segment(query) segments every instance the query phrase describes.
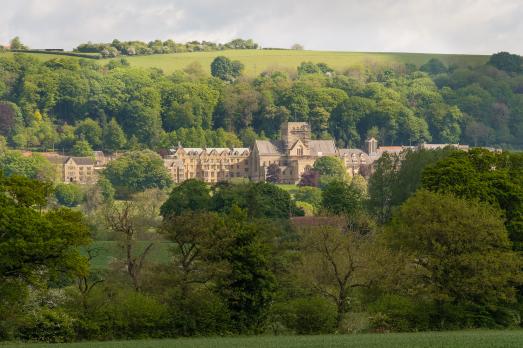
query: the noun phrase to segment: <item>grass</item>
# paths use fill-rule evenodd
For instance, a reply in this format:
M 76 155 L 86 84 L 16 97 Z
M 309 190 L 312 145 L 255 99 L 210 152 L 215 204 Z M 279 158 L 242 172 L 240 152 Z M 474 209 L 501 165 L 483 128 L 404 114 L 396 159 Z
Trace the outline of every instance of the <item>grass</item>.
M 316 336 L 268 336 L 221 338 L 195 338 L 131 341 L 97 342 L 90 342 L 67 344 L 12 344 L 0 345 L 3 348 L 95 348 L 207 348 L 216 348 L 220 347 L 235 348 L 263 348 L 267 347 L 276 348 L 302 348 L 325 347 L 333 348 L 352 347 L 374 348 L 389 347 L 407 348 L 450 347 L 456 348 L 469 347 L 477 348 L 488 347 L 521 347 L 523 342 L 523 330 L 511 331 L 486 331 L 431 332 L 415 333 L 385 334 L 328 335 Z
M 182 53 L 126 57 L 132 66 L 148 68 L 158 68 L 167 73 L 182 69 L 194 62 L 199 63 L 209 74 L 211 61 L 220 54 L 236 60 L 240 60 L 245 66 L 245 75 L 250 76 L 255 76 L 268 69 L 293 70 L 303 61 L 323 62 L 337 70 L 342 71 L 349 68 L 364 68 L 370 66 L 391 66 L 409 63 L 420 65 L 435 57 L 447 64 L 456 64 L 460 66 L 474 66 L 486 63 L 489 57 L 485 55 L 443 54 L 358 52 L 320 51 L 267 50 L 227 50 L 223 51 Z M 33 53 L 25 53 L 41 59 L 47 60 L 64 56 L 57 55 Z M 108 59 L 95 60 L 100 64 L 106 64 Z M 13 54 L 11 53 L 0 53 L 0 57 Z
M 90 247 L 91 248 L 97 248 L 97 255 L 91 262 L 92 269 L 106 269 L 109 265 L 112 262 L 118 257 L 123 257 L 123 252 L 116 241 L 94 241 Z M 169 249 L 172 243 L 164 241 L 152 241 L 154 244 L 147 259 L 150 263 L 167 263 L 170 259 L 170 254 Z M 148 241 L 137 241 L 137 252 L 141 252 L 150 242 Z

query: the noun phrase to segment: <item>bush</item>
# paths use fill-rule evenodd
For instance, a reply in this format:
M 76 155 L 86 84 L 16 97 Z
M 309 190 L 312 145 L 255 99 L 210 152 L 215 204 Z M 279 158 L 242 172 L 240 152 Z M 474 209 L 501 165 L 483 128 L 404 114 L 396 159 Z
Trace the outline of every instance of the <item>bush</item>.
M 117 338 L 126 339 L 137 339 L 165 337 L 169 318 L 167 307 L 160 303 L 155 299 L 147 295 L 129 290 L 117 289 L 95 289 L 91 295 L 89 303 L 89 309 L 76 325 L 77 332 L 79 337 L 87 339 L 113 339 Z
M 369 319 L 371 329 L 377 332 L 427 330 L 430 326 L 430 321 L 432 310 L 430 304 L 417 303 L 409 298 L 396 295 L 385 295 L 380 298 L 369 306 L 369 311 L 372 313 Z
M 18 338 L 25 341 L 34 341 L 52 343 L 70 342 L 74 339 L 75 335 L 72 318 L 70 316 L 58 309 L 51 309 L 43 308 L 36 312 L 26 317 L 18 327 Z
M 213 293 L 206 291 L 196 291 L 183 298 L 179 293 L 172 297 L 170 311 L 170 316 L 171 326 L 175 332 L 171 333 L 175 336 L 196 336 L 223 335 L 230 332 L 229 324 L 230 320 L 229 313 L 224 303 Z
M 58 203 L 64 206 L 70 207 L 74 207 L 78 205 L 82 202 L 84 198 L 84 194 L 81 188 L 76 185 L 72 184 L 58 184 L 55 188 L 55 198 L 57 199 Z
M 274 311 L 275 316 L 280 318 L 285 326 L 293 330 L 298 334 L 305 334 L 309 335 L 316 334 L 333 333 L 336 323 L 336 308 L 332 303 L 322 298 L 316 297 L 311 298 L 301 298 L 292 300 L 287 303 L 276 306 Z

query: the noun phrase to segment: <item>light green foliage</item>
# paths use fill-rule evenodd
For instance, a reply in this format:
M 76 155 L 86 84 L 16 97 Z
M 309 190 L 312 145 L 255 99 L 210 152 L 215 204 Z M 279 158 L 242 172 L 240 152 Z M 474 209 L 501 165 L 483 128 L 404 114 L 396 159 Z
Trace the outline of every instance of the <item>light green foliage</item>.
M 84 140 L 77 140 L 73 146 L 71 151 L 74 156 L 85 157 L 89 157 L 94 155 L 93 149 L 92 148 L 88 141 Z
M 478 202 L 464 200 L 448 195 L 419 191 L 415 195 L 408 199 L 394 216 L 388 234 L 388 238 L 392 246 L 408 254 L 407 263 L 416 265 L 419 270 L 417 287 L 437 304 L 436 312 L 448 322 L 444 325 L 461 327 L 495 325 L 497 306 L 515 302 L 515 286 L 523 281 L 518 272 L 523 263 L 521 257 L 510 249 L 510 242 L 499 211 Z M 481 315 L 477 313 L 478 307 L 483 307 L 485 312 Z
M 0 158 L 0 171 L 2 171 L 4 175 L 8 176 L 17 175 L 27 177 L 33 179 L 38 179 L 46 181 L 53 181 L 55 177 L 56 172 L 53 165 L 45 158 L 37 154 L 33 154 L 33 156 L 27 157 L 23 156 L 19 151 L 7 150 Z
M 436 192 L 451 193 L 466 199 L 478 199 L 503 210 L 506 218 L 506 226 L 511 239 L 514 243 L 516 248 L 520 249 L 523 241 L 523 189 L 522 182 L 523 178 L 521 172 L 523 165 L 521 161 L 521 155 L 516 153 L 508 153 L 498 154 L 479 149 L 475 149 L 468 152 L 455 152 L 449 157 L 445 158 L 424 170 L 422 176 L 422 183 L 424 188 Z
M 113 118 L 106 126 L 103 130 L 103 146 L 104 150 L 111 152 L 116 152 L 114 151 L 120 150 L 124 148 L 127 142 L 125 134 L 123 130 L 115 119 Z
M 127 196 L 151 188 L 156 188 L 163 189 L 169 187 L 172 181 L 169 174 L 165 168 L 161 157 L 152 151 L 147 150 L 143 151 L 133 151 L 129 152 L 115 160 L 110 162 L 104 172 L 104 176 L 109 180 L 119 196 Z
M 55 197 L 59 204 L 69 207 L 73 207 L 77 206 L 81 203 L 84 198 L 84 193 L 81 187 L 73 184 L 58 184 L 55 188 Z
M 296 201 L 300 201 L 305 202 L 312 205 L 315 212 L 319 211 L 321 207 L 322 197 L 322 192 L 319 188 L 308 186 L 303 186 L 292 192 L 293 197 Z
M 92 119 L 88 118 L 81 121 L 76 124 L 75 132 L 75 136 L 80 139 L 87 141 L 92 147 L 96 148 L 100 148 L 102 141 L 102 129 L 98 123 Z
M 314 162 L 313 169 L 317 171 L 320 175 L 320 183 L 325 184 L 333 180 L 339 180 L 343 181 L 347 176 L 345 167 L 341 159 L 334 157 L 329 156 L 325 156 L 319 158 Z
M 362 191 L 354 185 L 341 181 L 330 181 L 322 190 L 322 206 L 324 210 L 331 214 L 338 215 L 351 215 L 357 213 L 362 209 L 364 196 Z

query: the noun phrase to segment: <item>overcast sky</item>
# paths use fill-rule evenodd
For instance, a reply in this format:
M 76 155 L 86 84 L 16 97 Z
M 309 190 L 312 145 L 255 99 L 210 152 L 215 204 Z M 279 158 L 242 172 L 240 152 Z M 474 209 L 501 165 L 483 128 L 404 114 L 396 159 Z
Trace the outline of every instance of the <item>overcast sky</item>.
M 115 38 L 122 40 L 136 39 L 146 41 L 171 38 L 177 41 L 202 40 L 225 42 L 237 37 L 251 38 L 265 47 L 289 47 L 294 43 L 301 43 L 308 49 L 320 50 L 470 53 L 488 54 L 503 50 L 523 54 L 523 0 L 277 0 L 21 0 L 0 0 L 0 43 L 7 43 L 13 36 L 20 36 L 23 42 L 34 48 L 71 48 L 85 41 L 107 42 Z

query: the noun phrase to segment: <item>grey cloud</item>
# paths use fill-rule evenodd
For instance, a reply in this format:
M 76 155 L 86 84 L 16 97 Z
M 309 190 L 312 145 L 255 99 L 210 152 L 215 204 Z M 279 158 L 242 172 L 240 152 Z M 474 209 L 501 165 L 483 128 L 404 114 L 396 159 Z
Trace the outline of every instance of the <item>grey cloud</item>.
M 523 54 L 523 28 L 523 3 L 519 0 L 442 0 L 438 1 L 422 0 L 300 0 L 267 0 L 261 1 L 237 0 L 0 0 L 0 42 L 6 42 L 16 34 L 31 47 L 58 47 L 71 48 L 79 43 L 87 41 L 109 41 L 114 38 L 147 40 L 172 38 L 179 41 L 198 40 L 227 41 L 236 37 L 252 38 L 264 46 L 288 47 L 298 41 L 310 49 L 361 51 L 395 51 L 459 53 L 489 53 L 506 50 Z

